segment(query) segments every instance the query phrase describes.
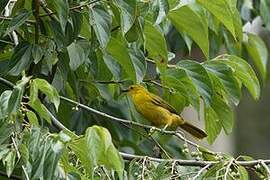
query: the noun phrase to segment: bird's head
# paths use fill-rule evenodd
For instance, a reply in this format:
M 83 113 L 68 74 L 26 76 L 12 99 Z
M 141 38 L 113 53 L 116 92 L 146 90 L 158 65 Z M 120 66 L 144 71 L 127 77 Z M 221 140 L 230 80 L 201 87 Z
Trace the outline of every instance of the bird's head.
M 147 92 L 145 88 L 143 86 L 139 85 L 130 85 L 128 89 L 124 90 L 121 91 L 123 92 L 127 92 L 130 96 L 131 94 L 131 96 L 139 93 L 143 93 Z

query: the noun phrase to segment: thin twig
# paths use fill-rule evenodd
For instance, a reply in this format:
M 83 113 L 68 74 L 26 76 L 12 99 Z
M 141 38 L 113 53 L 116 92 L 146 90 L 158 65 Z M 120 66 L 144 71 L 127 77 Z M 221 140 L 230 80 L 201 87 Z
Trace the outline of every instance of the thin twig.
M 141 179 L 144 180 L 144 177 L 145 165 L 147 158 L 148 157 L 144 157 L 143 160 L 142 166 Z
M 226 168 L 226 170 L 224 176 L 224 180 L 227 180 L 227 176 L 228 176 L 230 169 L 230 168 L 234 161 L 234 159 L 231 159 L 228 164 Z
M 175 166 L 177 162 L 178 161 L 173 161 L 171 171 L 172 176 L 174 173 Z
M 199 177 L 205 170 L 209 168 L 211 164 L 209 164 L 199 170 L 197 174 L 192 178 L 192 180 L 196 180 L 198 177 L 199 179 Z
M 92 108 L 78 102 L 72 100 L 68 98 L 61 96 L 60 95 L 60 99 L 64 100 L 65 101 L 75 105 L 78 107 L 80 107 L 86 110 L 102 116 L 108 118 L 117 122 L 124 123 L 133 126 L 141 127 L 142 128 L 151 130 L 156 131 L 162 134 L 173 135 L 180 139 L 197 148 L 200 147 L 199 145 L 191 141 L 184 138 L 181 134 L 176 131 L 169 131 L 162 129 L 149 125 L 147 125 L 124 119 L 115 117 L 105 113 Z
M 0 39 L 0 42 L 5 43 L 11 45 L 13 45 L 14 47 L 15 43 L 3 40 Z
M 82 8 L 95 3 L 102 1 L 103 0 L 93 0 L 95 1 L 91 1 L 77 6 L 71 7 L 70 6 L 69 10 L 74 10 Z M 57 13 L 58 12 L 48 12 L 48 13 L 40 15 L 40 17 L 43 17 L 50 16 Z
M 265 160 L 259 160 L 260 164 L 263 166 L 267 173 L 267 176 L 269 179 L 270 175 L 270 169 L 269 168 L 264 161 Z
M 0 16 L 0 20 L 5 20 L 10 21 L 14 18 L 10 17 Z M 31 24 L 33 24 L 33 26 L 36 22 L 32 20 L 27 20 L 24 22 Z
M 18 148 L 16 143 L 13 137 L 11 137 L 12 141 L 13 144 L 18 158 L 19 160 L 21 157 L 21 155 Z M 25 176 L 26 180 L 30 180 L 30 179 L 26 170 L 25 166 L 23 165 L 21 166 Z

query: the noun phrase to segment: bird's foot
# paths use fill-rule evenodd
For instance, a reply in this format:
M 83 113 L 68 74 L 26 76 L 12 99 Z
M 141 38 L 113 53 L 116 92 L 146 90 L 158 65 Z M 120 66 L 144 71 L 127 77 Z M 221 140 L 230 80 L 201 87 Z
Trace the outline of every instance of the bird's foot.
M 162 128 L 160 132 L 162 133 L 160 134 L 165 134 L 165 132 L 168 126 L 168 124 L 167 124 L 163 127 L 165 128 Z

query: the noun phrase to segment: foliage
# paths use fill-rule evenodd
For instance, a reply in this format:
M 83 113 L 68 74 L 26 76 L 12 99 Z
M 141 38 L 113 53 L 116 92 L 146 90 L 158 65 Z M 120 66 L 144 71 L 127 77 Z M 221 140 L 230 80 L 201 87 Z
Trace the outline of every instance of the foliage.
M 232 133 L 234 121 L 232 109 L 240 103 L 243 86 L 247 89 L 256 101 L 260 97 L 260 85 L 267 79 L 268 50 L 263 40 L 256 34 L 242 31 L 242 25 L 260 16 L 265 25 L 266 31 L 270 32 L 269 17 L 270 6 L 267 0 L 253 2 L 249 0 L 199 0 L 195 1 L 163 0 L 94 0 L 90 1 L 72 0 L 57 0 L 33 1 L 17 0 L 9 17 L 0 16 L 0 75 L 16 84 L 11 90 L 1 85 L 0 108 L 0 157 L 9 177 L 13 172 L 29 179 L 130 179 L 185 178 L 194 176 L 194 171 L 202 178 L 228 178 L 247 179 L 248 175 L 245 167 L 238 165 L 227 155 L 213 154 L 210 159 L 206 150 L 198 149 L 195 153 L 197 158 L 204 160 L 220 160 L 204 172 L 199 172 L 197 167 L 185 167 L 175 164 L 153 162 L 146 159 L 135 159 L 125 163 L 119 152 L 155 156 L 154 150 L 158 142 L 164 148 L 160 157 L 165 157 L 164 151 L 176 158 L 190 158 L 185 146 L 181 144 L 172 136 L 162 136 L 155 134 L 149 139 L 143 129 L 135 129 L 83 110 L 64 101 L 60 101 L 60 95 L 67 97 L 116 117 L 120 117 L 142 123 L 146 123 L 142 117 L 137 113 L 127 97 L 121 94 L 121 89 L 127 88 L 130 84 L 139 83 L 144 84 L 150 91 L 163 97 L 180 112 L 187 106 L 193 106 L 199 114 L 204 111 L 204 119 L 208 142 L 212 144 L 223 129 L 226 134 Z M 199 49 L 205 58 L 195 60 L 187 56 L 193 49 Z M 53 122 L 52 114 L 70 130 L 59 131 Z M 267 170 L 260 167 L 255 170 L 261 178 L 267 176 Z M 0 14 L 4 13 L 8 0 L 0 0 Z M 18 45 L 14 38 L 14 33 L 18 38 Z M 179 58 L 179 54 L 186 55 Z

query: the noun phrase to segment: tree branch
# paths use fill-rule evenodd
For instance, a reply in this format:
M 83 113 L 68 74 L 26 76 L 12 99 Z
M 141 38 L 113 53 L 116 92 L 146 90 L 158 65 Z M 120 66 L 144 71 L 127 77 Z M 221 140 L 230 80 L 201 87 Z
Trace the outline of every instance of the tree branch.
M 142 156 L 138 155 L 130 154 L 123 152 L 119 152 L 122 157 L 126 160 L 141 159 L 145 159 L 147 160 L 162 163 L 160 162 L 176 163 L 183 166 L 197 166 L 202 167 L 209 166 L 209 167 L 220 162 L 221 161 L 202 161 L 194 160 L 172 159 L 164 159 L 146 156 Z M 60 96 L 61 99 L 81 107 L 85 109 L 95 113 L 115 120 L 116 121 L 126 123 L 130 125 L 136 125 L 136 126 L 148 129 L 154 128 L 158 131 L 163 133 L 162 129 L 156 128 L 151 126 L 145 125 L 123 119 L 114 117 L 91 108 L 64 97 Z M 270 164 L 270 159 L 266 159 L 268 160 L 262 160 L 242 161 L 234 160 L 229 161 L 228 167 L 232 163 L 240 165 L 246 167 L 254 167 L 255 165 L 262 164 L 264 168 L 268 171 L 268 167 L 267 164 Z M 67 128 L 60 122 L 50 113 L 49 114 L 50 116 L 60 129 L 71 131 Z M 3 85 L 4 84 L 10 88 L 13 88 L 15 85 L 7 80 L 1 77 L 0 76 L 0 81 Z M 177 134 L 177 132 L 171 131 L 165 131 L 164 133 L 172 134 L 173 135 Z M 198 146 L 195 143 L 194 146 Z
M 197 148 L 200 147 L 199 145 L 191 141 L 186 139 L 179 131 L 169 131 L 165 130 L 149 125 L 147 125 L 124 119 L 115 117 L 105 113 L 92 108 L 78 102 L 72 100 L 68 98 L 61 96 L 60 95 L 60 99 L 75 105 L 78 107 L 80 107 L 86 110 L 102 116 L 110 119 L 114 121 L 127 124 L 132 126 L 136 126 L 141 128 L 148 129 L 152 131 L 156 131 L 162 134 L 164 134 L 173 135 L 187 143 Z
M 0 16 L 0 20 L 5 20 L 10 21 L 14 18 L 10 17 Z M 24 22 L 34 25 L 36 22 L 32 20 L 27 20 Z
M 102 1 L 103 0 L 93 0 L 95 1 L 91 1 L 80 5 L 69 8 L 69 10 L 74 10 L 82 8 L 95 3 Z M 45 14 L 40 15 L 40 17 L 43 17 L 50 16 L 57 13 L 58 12 L 56 12 L 50 11 L 52 12 L 48 12 Z

